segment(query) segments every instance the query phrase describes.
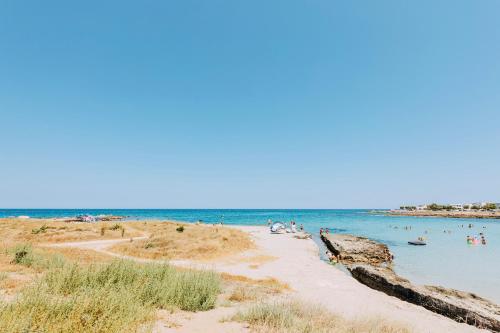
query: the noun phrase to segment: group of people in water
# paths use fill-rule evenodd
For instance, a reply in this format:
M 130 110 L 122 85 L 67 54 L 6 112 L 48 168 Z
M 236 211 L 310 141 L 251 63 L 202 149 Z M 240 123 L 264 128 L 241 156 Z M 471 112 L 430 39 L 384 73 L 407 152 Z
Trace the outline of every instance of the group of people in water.
M 324 234 L 328 235 L 330 233 L 330 229 L 328 228 L 320 228 L 320 229 L 319 233 L 321 237 Z
M 485 237 L 483 233 L 481 233 L 480 232 L 479 237 L 474 236 L 470 236 L 468 235 L 466 239 L 468 245 L 480 245 L 478 244 L 487 245 Z
M 466 238 L 466 241 L 468 245 L 480 245 L 478 244 L 486 245 L 487 243 L 485 236 L 482 232 L 477 236 L 472 236 L 468 235 Z M 471 229 L 474 228 L 474 224 L 470 223 L 465 225 L 463 224 L 459 224 L 458 227 L 461 228 L 467 228 Z M 403 229 L 408 231 L 412 230 L 412 226 L 410 225 L 411 226 L 406 226 L 400 227 Z M 451 234 L 452 230 L 443 229 L 443 233 Z M 399 226 L 395 225 L 389 225 L 389 227 L 395 229 L 399 229 Z M 425 241 L 426 237 L 421 236 L 417 238 L 420 241 Z M 429 230 L 425 230 L 423 234 L 429 234 Z M 482 226 L 483 229 L 486 229 L 486 226 Z

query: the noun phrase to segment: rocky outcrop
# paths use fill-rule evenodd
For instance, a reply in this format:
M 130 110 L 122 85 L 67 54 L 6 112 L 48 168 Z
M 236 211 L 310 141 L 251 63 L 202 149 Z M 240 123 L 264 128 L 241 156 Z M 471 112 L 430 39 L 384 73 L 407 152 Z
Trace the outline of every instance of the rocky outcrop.
M 387 215 L 408 216 L 427 217 L 434 217 L 457 218 L 466 218 L 489 219 L 500 219 L 500 212 L 496 211 L 436 211 L 426 210 L 416 211 L 396 210 L 382 212 Z
M 391 257 L 387 246 L 361 237 L 334 234 L 336 235 L 322 235 L 322 239 L 329 250 L 340 257 L 340 261 L 348 268 L 354 278 L 367 286 L 408 302 L 422 306 L 432 311 L 448 317 L 454 320 L 490 330 L 496 332 L 500 332 L 500 306 L 478 296 L 474 294 L 446 288 L 433 286 L 417 286 L 395 274 L 390 265 Z
M 323 234 L 321 237 L 329 250 L 341 259 L 342 263 L 346 264 L 365 263 L 376 266 L 389 263 L 392 259 L 392 256 L 387 246 L 363 237 L 349 235 L 331 234 Z

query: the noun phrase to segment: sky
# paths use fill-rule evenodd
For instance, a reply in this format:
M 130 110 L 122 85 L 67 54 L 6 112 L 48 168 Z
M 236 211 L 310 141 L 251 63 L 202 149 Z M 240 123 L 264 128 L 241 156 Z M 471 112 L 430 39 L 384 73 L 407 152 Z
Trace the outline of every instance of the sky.
M 0 208 L 390 208 L 405 204 L 436 202 L 500 201 L 500 2 L 496 0 L 388 1 L 289 0 L 135 1 L 28 1 L 0 0 Z

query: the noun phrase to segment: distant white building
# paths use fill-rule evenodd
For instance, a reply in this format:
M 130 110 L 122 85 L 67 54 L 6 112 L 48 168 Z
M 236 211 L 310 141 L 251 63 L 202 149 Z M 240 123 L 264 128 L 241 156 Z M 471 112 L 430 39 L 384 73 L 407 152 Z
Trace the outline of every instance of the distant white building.
M 416 208 L 418 211 L 427 210 L 428 206 L 427 208 L 427 205 L 418 205 Z
M 464 209 L 464 208 L 463 204 L 452 204 L 451 206 L 454 210 L 458 210 L 463 211 Z

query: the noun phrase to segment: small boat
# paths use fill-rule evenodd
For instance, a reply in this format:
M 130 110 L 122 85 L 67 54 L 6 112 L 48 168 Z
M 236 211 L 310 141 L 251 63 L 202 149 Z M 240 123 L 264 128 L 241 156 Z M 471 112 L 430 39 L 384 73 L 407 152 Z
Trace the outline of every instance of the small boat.
M 426 245 L 426 242 L 420 240 L 416 240 L 414 241 L 408 241 L 409 246 L 410 245 L 414 245 L 417 246 Z

